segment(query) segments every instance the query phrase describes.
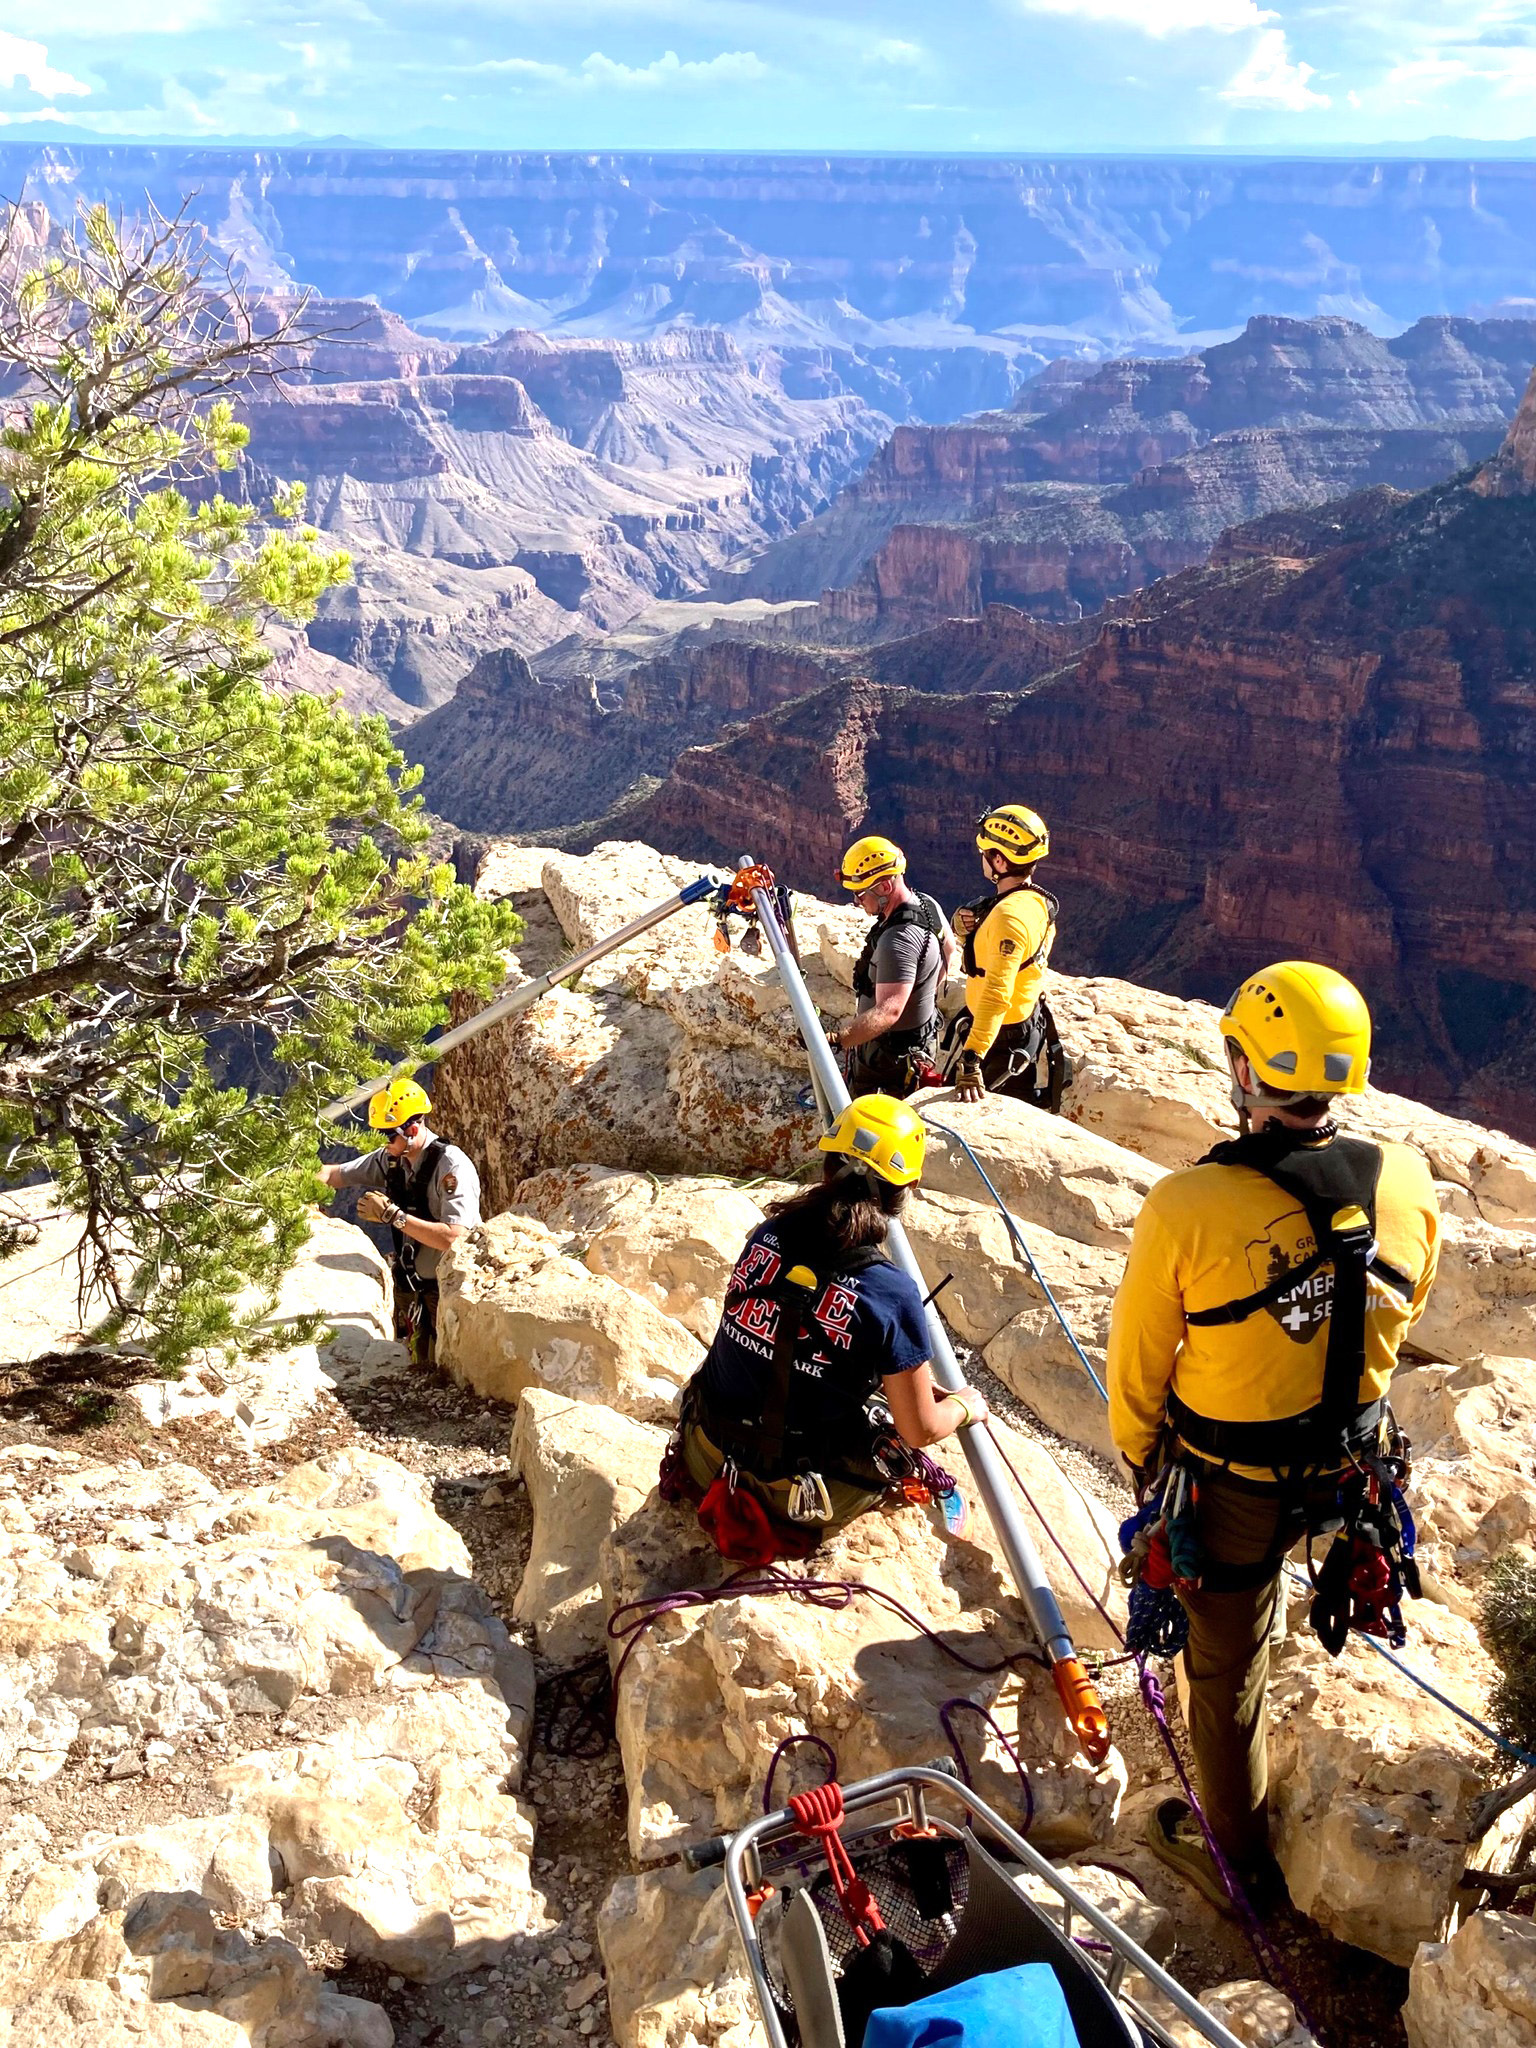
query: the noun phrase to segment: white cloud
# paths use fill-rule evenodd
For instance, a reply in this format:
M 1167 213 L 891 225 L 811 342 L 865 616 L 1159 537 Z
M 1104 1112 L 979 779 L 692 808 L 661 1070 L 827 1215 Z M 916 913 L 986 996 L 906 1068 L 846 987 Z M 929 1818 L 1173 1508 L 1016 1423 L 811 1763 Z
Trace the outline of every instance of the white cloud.
M 1223 100 L 1233 105 L 1282 111 L 1299 112 L 1331 106 L 1331 96 L 1313 90 L 1308 81 L 1316 75 L 1315 67 L 1291 58 L 1283 29 L 1264 29 L 1245 63 L 1218 95 Z
M 866 52 L 870 61 L 897 67 L 909 67 L 918 65 L 923 61 L 925 53 L 919 44 L 898 38 L 881 38 Z
M 61 96 L 87 96 L 91 90 L 90 86 L 48 64 L 46 45 L 0 30 L 0 86 L 13 88 L 20 84 L 39 97 L 51 99 Z
M 563 66 L 521 58 L 486 59 L 472 67 L 475 72 L 500 74 L 553 84 L 568 83 L 573 75 Z
M 757 81 L 769 76 L 769 67 L 752 51 L 728 51 L 711 59 L 683 61 L 670 49 L 646 66 L 632 67 L 610 59 L 599 51 L 588 56 L 580 68 L 581 79 L 594 85 L 644 90 L 681 85 L 692 86 L 716 83 Z
M 1156 38 L 1202 30 L 1228 34 L 1258 28 L 1276 19 L 1273 12 L 1259 7 L 1256 0 L 1022 0 L 1027 12 L 1072 17 L 1082 21 L 1131 27 Z
M 576 68 L 521 58 L 489 59 L 470 67 L 477 73 L 491 73 L 537 85 L 580 91 L 607 89 L 645 91 L 695 88 L 703 85 L 755 82 L 770 76 L 770 68 L 752 51 L 729 51 L 707 60 L 682 60 L 670 49 L 647 65 L 630 66 L 594 51 Z

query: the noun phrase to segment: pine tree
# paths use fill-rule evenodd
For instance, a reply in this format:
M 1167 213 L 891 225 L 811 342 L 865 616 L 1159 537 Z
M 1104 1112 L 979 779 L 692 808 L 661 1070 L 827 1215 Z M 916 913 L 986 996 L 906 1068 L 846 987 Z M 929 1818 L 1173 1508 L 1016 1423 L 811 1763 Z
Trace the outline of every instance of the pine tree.
M 46 1174 L 82 1218 L 81 1297 L 105 1304 L 102 1334 L 139 1337 L 167 1364 L 236 1333 L 235 1297 L 245 1288 L 268 1294 L 302 1242 L 317 1189 L 317 1105 L 423 1040 L 455 990 L 487 991 L 518 928 L 511 911 L 483 904 L 420 853 L 430 830 L 384 722 L 263 686 L 263 626 L 274 617 L 301 622 L 350 566 L 302 522 L 302 488 L 286 488 L 267 511 L 234 502 L 215 487 L 248 440 L 233 399 L 250 377 L 280 375 L 301 354 L 307 308 L 248 301 L 182 218 L 126 228 L 97 207 L 70 229 L 42 234 L 36 210 L 9 210 L 0 243 L 0 1175 L 11 1184 Z M 231 1044 L 276 1060 L 280 1097 L 223 1082 Z

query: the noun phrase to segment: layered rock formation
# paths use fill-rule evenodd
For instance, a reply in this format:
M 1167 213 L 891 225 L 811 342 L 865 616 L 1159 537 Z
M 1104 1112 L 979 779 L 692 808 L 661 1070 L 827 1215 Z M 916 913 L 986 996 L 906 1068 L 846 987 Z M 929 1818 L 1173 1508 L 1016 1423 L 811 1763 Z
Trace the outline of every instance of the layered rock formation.
M 1180 352 L 1259 313 L 1345 313 L 1379 330 L 1405 325 L 1431 306 L 1458 315 L 1530 293 L 1536 172 L 1529 162 L 1158 159 L 967 159 L 509 153 L 8 144 L 0 152 L 0 186 L 65 211 L 81 194 L 136 208 L 146 192 L 171 214 L 187 195 L 215 238 L 260 284 L 302 279 L 337 297 L 373 297 L 429 332 L 474 338 L 515 324 L 644 337 L 671 326 L 725 326 L 773 345 L 799 344 L 809 373 L 858 346 L 876 376 L 944 380 L 947 347 L 1104 353 L 1132 346 Z
M 868 637 L 912 629 L 939 617 L 979 613 L 989 601 L 1017 605 L 1045 618 L 1074 619 L 1154 579 L 1203 560 L 1224 528 L 1290 505 L 1317 504 L 1376 484 L 1417 491 L 1493 453 L 1517 406 L 1536 354 L 1536 322 L 1426 319 L 1387 341 L 1351 320 L 1254 317 L 1241 336 L 1179 360 L 1121 359 L 1066 379 L 1049 371 L 1022 388 L 1011 410 L 941 427 L 899 427 L 870 468 L 824 515 L 721 581 L 721 590 L 782 600 L 822 597 L 826 628 Z
M 1221 999 L 1241 974 L 1276 956 L 1322 956 L 1351 972 L 1372 997 L 1383 1076 L 1433 1102 L 1470 1108 L 1529 1133 L 1529 1036 L 1536 991 L 1536 925 L 1523 764 L 1530 747 L 1528 678 L 1536 632 L 1529 572 L 1536 541 L 1531 449 L 1533 389 L 1501 453 L 1481 470 L 1410 498 L 1379 490 L 1319 510 L 1279 514 L 1227 534 L 1206 570 L 1187 571 L 1110 610 L 1077 651 L 1042 674 L 1040 631 L 1000 611 L 884 648 L 874 677 L 851 692 L 834 665 L 828 687 L 746 721 L 721 741 L 683 753 L 659 788 L 624 813 L 626 831 L 722 857 L 748 849 L 814 887 L 866 823 L 898 838 L 927 885 L 963 899 L 976 888 L 966 819 L 1002 792 L 1035 803 L 1053 826 L 1052 885 L 1065 903 L 1059 960 Z M 774 661 L 758 647 L 735 659 L 734 677 L 760 676 Z M 951 649 L 968 694 L 943 690 Z M 979 635 L 996 656 L 973 677 Z M 710 673 L 724 676 L 727 650 L 714 649 Z M 1023 653 L 1010 679 L 1009 640 Z
M 282 387 L 255 386 L 244 403 L 253 438 L 242 481 L 249 494 L 265 498 L 279 479 L 305 482 L 311 519 L 355 558 L 355 581 L 327 597 L 301 643 L 288 649 L 279 679 L 343 692 L 358 706 L 406 720 L 445 698 L 483 651 L 543 647 L 580 625 L 619 625 L 653 599 L 699 589 L 723 560 L 788 530 L 826 505 L 877 445 L 888 422 L 851 394 L 791 395 L 777 357 L 745 357 L 726 335 L 704 330 L 643 343 L 553 342 L 517 329 L 484 346 L 461 348 L 428 339 L 371 304 L 312 302 L 305 322 L 324 337 Z

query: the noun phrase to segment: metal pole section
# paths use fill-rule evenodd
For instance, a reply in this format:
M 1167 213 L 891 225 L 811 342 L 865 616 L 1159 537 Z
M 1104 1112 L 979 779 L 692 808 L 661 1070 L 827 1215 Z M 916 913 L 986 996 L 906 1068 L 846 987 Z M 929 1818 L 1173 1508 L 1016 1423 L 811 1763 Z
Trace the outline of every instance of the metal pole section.
M 1048 1581 L 1035 1546 L 1007 1484 L 1007 1475 L 986 1423 L 964 1426 L 958 1436 L 1032 1625 L 1051 1664 L 1065 1708 L 1089 1757 L 1098 1762 L 1109 1749 L 1108 1729 L 1095 1698 L 1083 1699 L 1086 1682 L 1059 1604 Z M 757 887 L 752 898 L 808 1055 L 818 1094 L 835 1115 L 848 1106 L 851 1097 L 777 917 L 769 890 Z M 964 1382 L 946 1330 L 932 1301 L 925 1307 L 935 1379 L 946 1389 L 958 1390 Z M 927 1284 L 900 1223 L 892 1219 L 887 1239 L 894 1259 L 927 1295 Z
M 398 1062 L 388 1073 L 362 1083 L 320 1111 L 320 1121 L 335 1122 L 361 1105 L 390 1080 L 433 1062 L 494 1025 L 528 1009 L 558 985 L 578 975 L 615 950 L 650 930 L 680 909 L 702 901 L 721 886 L 716 878 L 705 874 L 674 896 L 532 981 L 522 985 L 426 1045 L 420 1057 Z

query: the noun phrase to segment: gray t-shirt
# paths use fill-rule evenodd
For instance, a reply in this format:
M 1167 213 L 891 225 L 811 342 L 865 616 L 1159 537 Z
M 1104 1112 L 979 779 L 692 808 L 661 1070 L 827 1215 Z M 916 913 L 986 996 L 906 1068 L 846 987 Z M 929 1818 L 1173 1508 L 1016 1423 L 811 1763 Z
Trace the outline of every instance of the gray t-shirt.
M 927 1023 L 934 1013 L 944 963 L 939 942 L 924 925 L 905 923 L 885 931 L 877 941 L 872 962 L 874 984 L 912 983 L 910 996 L 893 1030 L 914 1031 Z M 873 1007 L 874 997 L 859 997 L 858 1006 L 860 1014 Z
M 481 1222 L 479 1176 L 471 1159 L 459 1148 L 449 1143 L 442 1152 L 427 1192 L 427 1207 L 432 1220 L 472 1227 Z M 337 1186 L 359 1190 L 385 1188 L 388 1159 L 387 1148 L 381 1147 L 337 1168 Z M 436 1279 L 441 1255 L 435 1248 L 415 1244 L 415 1268 L 421 1279 Z M 417 1163 L 435 1141 L 429 1132 Z M 407 1180 L 414 1180 L 414 1171 L 408 1168 Z

